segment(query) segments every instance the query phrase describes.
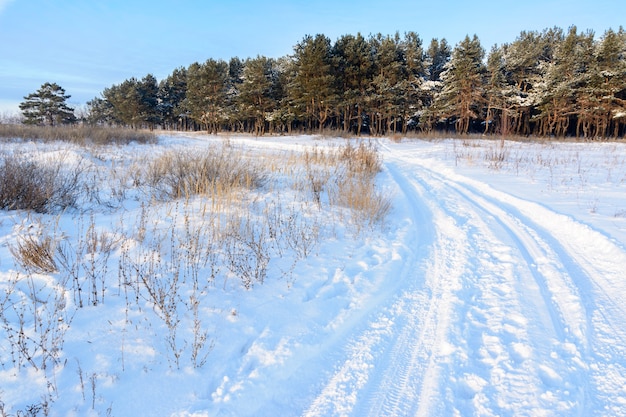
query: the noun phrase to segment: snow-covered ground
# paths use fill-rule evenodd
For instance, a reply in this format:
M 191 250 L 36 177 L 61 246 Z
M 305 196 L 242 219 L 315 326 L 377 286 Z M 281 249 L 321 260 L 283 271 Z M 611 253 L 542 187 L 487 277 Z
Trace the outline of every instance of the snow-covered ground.
M 626 145 L 619 143 L 527 143 L 480 140 L 376 140 L 384 167 L 377 180 L 383 195 L 390 196 L 394 206 L 383 224 L 363 229 L 338 207 L 296 205 L 297 191 L 262 189 L 252 203 L 262 205 L 278 194 L 282 200 L 271 207 L 291 211 L 286 224 L 303 228 L 302 240 L 316 235 L 314 244 L 275 245 L 262 283 L 246 290 L 232 273 L 207 267 L 208 252 L 192 266 L 172 230 L 182 234 L 202 229 L 193 218 L 206 216 L 203 201 L 186 202 L 187 211 L 177 219 L 177 203 L 146 203 L 140 191 L 122 191 L 118 185 L 128 180 L 123 161 L 131 155 L 138 163 L 168 148 L 203 149 L 224 138 L 179 135 L 160 138 L 159 144 L 85 150 L 68 145 L 2 144 L 3 149 L 26 148 L 28 152 L 62 153 L 69 163 L 79 156 L 118 174 L 122 178 L 93 178 L 106 190 L 89 200 L 96 208 L 87 215 L 70 210 L 60 215 L 37 216 L 21 212 L 0 212 L 0 295 L 4 320 L 0 325 L 0 415 L 227 416 L 626 416 Z M 52 235 L 85 257 L 73 278 L 91 286 L 82 293 L 56 291 L 60 274 L 23 273 L 10 254 L 19 236 L 36 227 L 55 229 Z M 346 140 L 300 137 L 229 137 L 228 142 L 254 155 L 277 154 L 277 173 L 294 152 L 338 147 Z M 171 308 L 169 316 L 155 307 L 148 295 L 133 292 L 125 278 L 132 273 L 163 289 L 163 304 Z M 106 258 L 85 248 L 80 238 L 96 231 L 109 244 Z M 184 293 L 167 294 L 174 278 L 188 280 Z M 188 260 L 184 266 L 159 258 L 164 255 Z M 19 322 L 30 339 L 20 336 Z M 132 242 L 121 238 L 141 235 Z M 302 215 L 292 210 L 307 207 Z

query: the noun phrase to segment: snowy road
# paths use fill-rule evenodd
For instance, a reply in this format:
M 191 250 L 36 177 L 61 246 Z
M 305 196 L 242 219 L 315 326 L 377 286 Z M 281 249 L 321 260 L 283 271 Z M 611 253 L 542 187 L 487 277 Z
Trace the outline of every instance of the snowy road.
M 333 415 L 407 416 L 490 415 L 496 416 L 591 415 L 626 416 L 626 282 L 624 270 L 626 252 L 623 247 L 597 230 L 534 201 L 528 201 L 459 174 L 432 159 L 393 145 L 382 145 L 387 170 L 402 193 L 414 231 L 404 236 L 404 261 L 396 279 L 400 282 L 395 293 L 368 315 L 359 332 L 349 337 L 340 349 L 343 354 L 305 411 L 306 416 Z
M 120 236 L 137 247 L 137 261 L 133 262 L 125 245 L 110 250 L 101 265 L 90 254 L 68 273 L 19 276 L 10 244 L 34 222 L 20 213 L 3 212 L 0 254 L 1 335 L 13 333 L 14 339 L 0 338 L 0 415 L 26 415 L 29 409 L 36 411 L 45 392 L 52 406 L 50 416 L 87 415 L 200 417 L 217 416 L 371 416 L 543 416 L 626 417 L 626 146 L 620 142 L 499 142 L 492 140 L 377 140 L 384 167 L 377 179 L 382 198 L 389 198 L 392 208 L 384 223 L 365 229 L 359 217 L 345 216 L 346 206 L 314 204 L 298 162 L 303 155 L 327 156 L 346 147 L 346 139 L 311 136 L 227 137 L 199 134 L 174 134 L 161 137 L 158 144 L 98 150 L 94 173 L 106 165 L 103 190 L 136 169 L 134 159 L 117 164 L 135 153 L 142 164 L 149 154 L 179 149 L 200 154 L 217 145 L 263 159 L 274 178 L 267 186 L 248 196 L 256 211 L 243 211 L 258 224 L 282 228 L 305 246 L 273 244 L 264 282 L 246 290 L 228 269 L 227 258 L 214 258 L 204 267 L 196 267 L 197 258 L 181 258 L 180 231 L 191 249 L 210 220 L 201 199 L 179 204 L 140 204 L 142 194 L 120 182 L 120 213 L 108 207 L 96 222 L 71 212 L 35 225 L 59 224 L 53 233 L 79 252 L 94 229 L 103 236 Z M 127 275 L 151 258 L 160 259 L 154 270 L 160 277 L 183 277 L 174 308 L 180 323 L 173 334 L 146 297 L 127 293 Z M 38 322 L 66 332 L 55 369 L 31 369 L 14 347 L 29 312 Z M 82 287 L 72 287 L 79 269 L 102 278 L 102 302 L 78 308 Z M 54 292 L 66 302 L 45 304 L 41 293 L 56 276 L 71 288 Z M 79 146 L 37 144 L 52 155 L 62 149 L 82 161 L 85 150 Z M 47 329 L 29 344 L 35 354 L 50 341 Z M 73 316 L 70 328 L 49 308 L 67 307 Z M 202 277 L 203 291 L 196 291 L 193 277 Z M 198 361 L 192 358 L 194 345 L 202 354 Z M 183 228 L 173 226 L 176 218 L 185 219 Z M 198 233 L 189 233 L 197 220 Z M 296 250 L 306 247 L 306 257 Z

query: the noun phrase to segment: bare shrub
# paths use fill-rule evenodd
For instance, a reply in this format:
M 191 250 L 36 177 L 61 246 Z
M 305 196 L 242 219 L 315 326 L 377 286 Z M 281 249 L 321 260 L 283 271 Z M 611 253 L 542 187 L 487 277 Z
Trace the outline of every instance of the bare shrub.
M 94 306 L 105 301 L 106 280 L 108 273 L 108 263 L 111 253 L 119 244 L 119 239 L 114 234 L 97 230 L 93 213 L 86 229 L 81 218 L 78 222 L 76 243 L 74 244 L 68 239 L 62 240 L 57 246 L 55 258 L 61 274 L 65 277 L 73 294 L 74 303 L 81 308 L 87 303 Z
M 55 373 L 58 366 L 62 364 L 63 348 L 66 333 L 69 329 L 74 316 L 74 309 L 68 308 L 64 283 L 41 278 L 28 272 L 24 274 L 19 273 L 11 274 L 3 282 L 0 298 L 0 350 L 9 354 L 10 362 L 0 363 L 5 370 L 10 365 L 17 373 L 28 367 L 45 379 L 47 389 L 40 404 L 45 410 L 58 394 Z M 46 410 L 43 415 L 48 415 Z
M 293 206 L 285 207 L 278 201 L 272 201 L 265 206 L 264 211 L 264 221 L 267 225 L 269 238 L 274 240 L 276 249 L 281 256 L 285 249 L 291 249 L 299 259 L 306 259 L 313 251 L 320 239 L 320 224 L 321 220 L 320 215 L 306 217 L 307 206 L 301 205 L 297 208 Z
M 4 153 L 0 155 L 0 209 L 17 210 L 22 209 L 34 211 L 40 213 L 47 213 L 68 208 L 74 206 L 79 195 L 80 179 L 82 172 L 82 168 L 79 163 L 74 165 L 69 164 L 62 157 L 49 161 L 35 161 L 22 155 L 12 155 Z
M 189 353 L 189 359 L 194 367 L 202 367 L 211 348 L 208 331 L 204 328 L 200 306 L 202 296 L 219 271 L 218 249 L 220 227 L 213 214 L 204 206 L 197 207 L 187 202 L 177 201 L 162 207 L 143 208 L 136 222 L 142 225 L 134 236 L 128 236 L 125 242 L 120 245 L 121 253 L 118 266 L 119 284 L 125 292 L 129 290 L 134 294 L 135 305 L 141 308 L 142 301 L 147 303 L 167 330 L 163 339 L 168 361 L 172 367 L 179 368 L 185 354 Z M 150 223 L 147 219 L 159 215 L 148 210 L 163 210 L 167 213 L 163 222 Z M 131 309 L 130 300 L 127 296 L 127 309 Z
M 271 256 L 271 247 L 267 229 L 263 223 L 258 223 L 248 218 L 241 218 L 232 220 L 229 226 L 224 248 L 227 265 L 230 271 L 240 279 L 243 286 L 247 289 L 251 289 L 255 283 L 263 284 L 267 274 L 267 269 Z
M 9 414 L 4 408 L 4 403 L 0 402 L 0 417 L 37 417 L 41 411 L 44 415 L 48 415 L 49 411 L 49 405 L 46 400 L 39 403 L 35 403 L 25 406 L 23 410 L 19 410 L 14 414 Z
M 212 150 L 202 155 L 184 151 L 174 151 L 168 152 L 149 163 L 146 172 L 146 181 L 151 190 L 154 197 L 161 200 L 181 198 L 189 198 L 194 195 L 223 195 L 236 188 L 245 188 L 252 189 L 262 186 L 266 179 L 266 175 L 259 165 L 247 159 L 229 147 L 223 147 L 217 150 Z
M 359 229 L 365 226 L 370 227 L 383 221 L 391 209 L 391 199 L 377 189 L 375 177 L 382 169 L 382 159 L 376 147 L 370 143 L 361 142 L 356 146 L 349 143 L 326 155 L 315 152 L 305 158 L 308 180 L 315 202 L 321 206 L 321 194 L 325 191 L 329 204 L 346 208 L 350 210 L 353 225 Z
M 485 154 L 485 160 L 488 161 L 490 168 L 498 170 L 502 168 L 503 164 L 507 161 L 509 155 L 509 151 L 505 144 L 503 139 L 493 146 L 488 149 Z
M 392 206 L 390 197 L 379 191 L 376 186 L 374 178 L 369 175 L 363 175 L 347 174 L 338 178 L 331 189 L 329 197 L 332 204 L 350 209 L 350 214 L 353 221 L 353 225 L 359 230 L 365 226 L 372 227 L 384 221 L 391 210 Z
M 340 152 L 341 159 L 346 162 L 348 167 L 351 171 L 363 174 L 375 175 L 382 170 L 382 160 L 375 146 L 371 143 L 367 144 L 361 141 L 358 146 L 355 147 L 348 143 Z

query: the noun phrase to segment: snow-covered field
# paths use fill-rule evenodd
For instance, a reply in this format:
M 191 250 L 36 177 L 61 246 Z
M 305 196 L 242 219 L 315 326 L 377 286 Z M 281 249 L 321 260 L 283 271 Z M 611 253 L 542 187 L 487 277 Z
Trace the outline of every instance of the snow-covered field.
M 285 178 L 241 198 L 257 209 L 247 220 L 253 236 L 275 236 L 278 241 L 241 254 L 242 263 L 218 256 L 204 232 L 212 211 L 237 211 L 240 200 L 218 208 L 202 200 L 155 202 L 136 189 L 120 186 L 134 183 L 129 169 L 170 148 L 182 148 L 200 152 L 225 138 L 177 135 L 160 138 L 157 145 L 135 145 L 87 150 L 65 144 L 0 144 L 5 152 L 18 148 L 39 156 L 57 153 L 72 162 L 87 161 L 95 189 L 81 200 L 82 210 L 71 209 L 57 215 L 0 211 L 0 415 L 106 416 L 626 416 L 626 146 L 621 143 L 527 143 L 480 140 L 376 140 L 384 167 L 377 180 L 381 195 L 390 198 L 394 206 L 383 223 L 364 227 L 360 218 L 326 202 L 323 193 L 308 199 Z M 263 138 L 229 137 L 228 144 L 246 150 L 248 157 L 274 157 L 272 176 L 301 175 L 303 171 L 289 163 L 301 151 L 335 149 L 346 140 L 300 136 Z M 59 286 L 64 274 L 25 271 L 12 256 L 21 235 L 51 236 L 64 250 L 66 287 Z M 255 229 L 259 218 L 288 230 Z M 241 285 L 245 274 L 253 277 L 251 290 Z

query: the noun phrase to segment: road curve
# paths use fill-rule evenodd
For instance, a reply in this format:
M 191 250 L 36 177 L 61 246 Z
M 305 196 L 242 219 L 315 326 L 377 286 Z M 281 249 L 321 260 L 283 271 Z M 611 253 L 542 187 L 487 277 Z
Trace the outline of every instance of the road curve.
M 303 415 L 436 416 L 463 415 L 505 416 L 600 415 L 626 416 L 626 307 L 626 280 L 622 269 L 626 262 L 626 250 L 608 237 L 582 223 L 535 202 L 523 200 L 480 181 L 464 177 L 436 161 L 381 143 L 385 166 L 405 202 L 415 232 L 407 234 L 402 242 L 407 252 L 396 293 L 374 313 L 363 319 L 367 321 L 342 347 L 340 358 L 306 409 Z

